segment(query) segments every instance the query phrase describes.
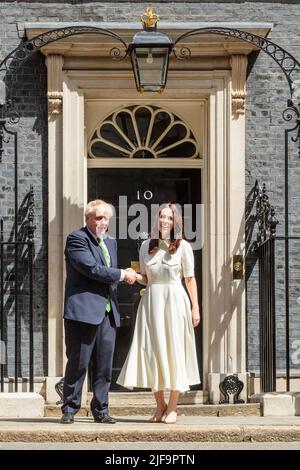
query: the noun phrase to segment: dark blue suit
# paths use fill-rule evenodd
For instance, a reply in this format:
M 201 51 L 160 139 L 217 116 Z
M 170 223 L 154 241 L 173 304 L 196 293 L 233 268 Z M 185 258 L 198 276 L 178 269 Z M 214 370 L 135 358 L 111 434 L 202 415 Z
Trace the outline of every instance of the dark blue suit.
M 110 255 L 111 266 L 107 267 L 102 252 L 96 240 L 86 227 L 71 233 L 68 237 L 65 248 L 66 270 L 65 301 L 64 309 L 66 354 L 68 359 L 65 374 L 62 411 L 75 413 L 80 409 L 81 403 L 82 387 L 90 361 L 92 361 L 92 382 L 93 396 L 91 407 L 94 417 L 98 417 L 108 413 L 108 394 L 110 386 L 116 333 L 116 327 L 120 326 L 120 315 L 117 300 L 117 287 L 121 274 L 121 270 L 117 268 L 117 248 L 116 241 L 108 237 L 104 239 Z M 112 309 L 109 313 L 105 312 L 108 298 L 111 302 Z

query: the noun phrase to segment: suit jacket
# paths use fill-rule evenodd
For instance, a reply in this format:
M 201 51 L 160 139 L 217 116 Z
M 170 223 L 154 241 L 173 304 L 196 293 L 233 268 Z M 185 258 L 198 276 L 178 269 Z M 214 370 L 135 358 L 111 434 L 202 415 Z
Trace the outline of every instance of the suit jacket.
M 122 273 L 117 267 L 117 241 L 109 237 L 104 240 L 107 246 L 111 260 L 111 267 L 107 267 L 102 252 L 96 240 L 90 233 L 86 227 L 80 229 L 71 233 L 67 238 L 65 250 L 66 270 L 65 296 L 64 303 L 64 318 L 81 322 L 97 325 L 101 323 L 105 316 L 106 306 L 108 298 L 111 300 L 112 310 L 109 314 L 114 316 L 116 327 L 120 326 L 120 315 L 117 300 L 117 286 Z

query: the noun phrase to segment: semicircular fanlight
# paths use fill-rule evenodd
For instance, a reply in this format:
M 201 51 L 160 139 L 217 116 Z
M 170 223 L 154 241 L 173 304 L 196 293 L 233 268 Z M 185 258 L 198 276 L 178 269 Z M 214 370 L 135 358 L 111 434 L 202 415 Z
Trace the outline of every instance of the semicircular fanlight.
M 200 158 L 197 142 L 190 128 L 178 116 L 167 110 L 151 105 L 131 105 L 123 108 L 111 114 L 95 128 L 90 139 L 89 146 L 89 158 L 133 158 L 138 159 L 147 158 Z

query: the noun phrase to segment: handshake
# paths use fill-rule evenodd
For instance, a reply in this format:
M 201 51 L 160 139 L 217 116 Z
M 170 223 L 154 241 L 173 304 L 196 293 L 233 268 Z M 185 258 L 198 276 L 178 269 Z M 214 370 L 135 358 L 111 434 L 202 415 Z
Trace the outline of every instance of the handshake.
M 125 271 L 125 275 L 124 280 L 127 284 L 131 285 L 135 283 L 137 279 L 137 275 L 136 271 L 131 268 L 126 268 Z

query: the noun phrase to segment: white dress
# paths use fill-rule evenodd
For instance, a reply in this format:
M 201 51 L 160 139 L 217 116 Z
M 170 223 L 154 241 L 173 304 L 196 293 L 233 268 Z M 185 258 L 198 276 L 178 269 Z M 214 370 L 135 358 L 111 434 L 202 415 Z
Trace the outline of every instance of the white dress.
M 161 242 L 159 250 L 153 254 L 148 254 L 149 240 L 142 243 L 140 251 L 140 265 L 141 273 L 147 275 L 148 283 L 139 304 L 132 343 L 124 365 L 118 378 L 117 383 L 129 389 L 134 387 L 145 388 L 150 388 L 154 391 L 170 389 L 183 392 L 189 390 L 189 385 L 200 383 L 195 344 L 194 329 L 192 323 L 191 307 L 189 298 L 182 284 L 182 277 L 194 277 L 194 258 L 192 249 L 188 241 L 182 240 L 176 253 L 170 255 L 168 251 L 168 242 Z

